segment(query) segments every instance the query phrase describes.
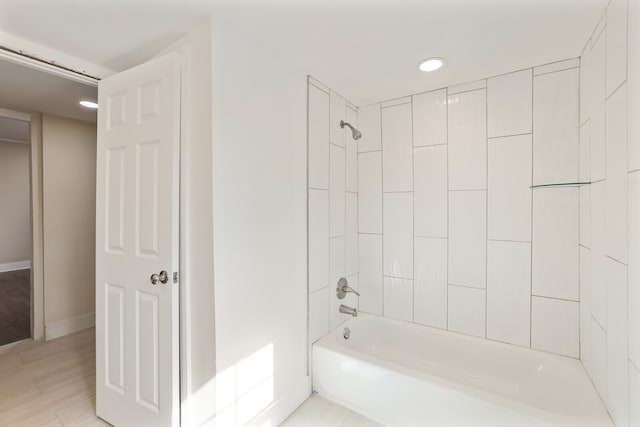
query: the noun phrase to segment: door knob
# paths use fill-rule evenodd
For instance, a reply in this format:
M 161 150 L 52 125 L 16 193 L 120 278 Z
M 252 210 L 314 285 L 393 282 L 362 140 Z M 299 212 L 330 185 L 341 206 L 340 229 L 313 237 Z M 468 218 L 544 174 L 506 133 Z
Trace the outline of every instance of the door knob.
M 155 273 L 150 276 L 150 281 L 152 285 L 156 285 L 159 283 L 166 284 L 168 281 L 169 277 L 167 272 L 163 270 L 159 274 L 155 274 Z

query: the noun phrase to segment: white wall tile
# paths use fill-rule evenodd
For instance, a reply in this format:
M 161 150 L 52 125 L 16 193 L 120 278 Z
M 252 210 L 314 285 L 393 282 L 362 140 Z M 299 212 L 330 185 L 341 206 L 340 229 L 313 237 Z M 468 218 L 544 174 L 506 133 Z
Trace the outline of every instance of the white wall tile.
M 368 313 L 382 315 L 383 275 L 383 260 L 382 235 L 368 234 L 359 234 L 359 284 L 361 296 L 359 299 L 360 310 Z
M 532 139 L 531 135 L 523 135 L 501 138 L 489 139 L 488 178 L 488 235 L 490 239 L 526 241 L 531 241 L 531 220 L 532 198 L 531 182 L 532 164 L 531 149 Z
M 447 96 L 446 89 L 442 89 L 412 96 L 413 110 L 413 143 L 414 147 L 422 146 L 443 144 L 447 143 Z
M 606 372 L 607 366 L 606 341 L 606 333 L 596 321 L 592 319 L 591 332 L 592 377 L 597 390 L 602 399 L 606 402 L 607 394 L 607 376 Z
M 590 81 L 592 92 L 590 98 L 590 116 L 591 122 L 590 126 L 591 142 L 591 167 L 590 169 L 591 181 L 597 181 L 605 178 L 605 74 L 605 37 L 600 37 L 591 50 L 590 61 L 590 68 L 591 72 Z
M 359 231 L 366 233 L 382 233 L 382 155 L 380 151 L 375 152 L 361 153 L 358 156 L 358 174 L 359 188 L 358 192 L 359 220 Z
M 531 243 L 488 241 L 487 255 L 487 338 L 527 347 L 530 345 L 530 315 L 531 293 Z
M 439 238 L 423 238 L 415 237 L 414 262 L 414 322 L 443 329 L 447 329 L 447 240 Z
M 358 272 L 358 215 L 357 194 L 353 193 L 347 193 L 346 196 L 346 270 L 347 277 Z
M 538 75 L 543 74 L 560 71 L 572 68 L 580 67 L 580 61 L 578 57 L 571 59 L 560 61 L 539 66 L 534 68 L 534 75 Z
M 412 128 L 411 103 L 382 109 L 382 136 L 383 158 L 383 191 L 387 192 L 398 191 L 411 191 L 413 187 L 412 158 Z
M 630 391 L 630 412 L 629 427 L 640 427 L 640 371 L 633 365 L 629 363 L 629 377 L 630 383 L 629 387 Z
M 579 194 L 577 188 L 559 188 L 534 188 L 533 203 L 532 289 L 534 295 L 573 300 L 577 301 L 579 297 L 579 253 L 578 248 L 579 236 Z
M 357 182 L 358 174 L 358 142 L 352 138 L 351 132 L 347 132 L 345 137 L 346 153 L 346 191 L 357 192 L 358 188 Z M 346 112 L 347 121 L 357 128 L 358 126 L 358 120 L 357 113 L 350 108 L 347 108 Z
M 486 191 L 450 191 L 449 196 L 449 225 L 448 278 L 449 284 L 468 286 L 479 288 L 486 288 Z
M 329 287 L 326 287 L 309 294 L 309 327 L 310 341 L 313 343 L 329 332 Z
M 384 277 L 384 316 L 387 317 L 411 322 L 413 319 L 413 280 L 394 278 L 388 277 Z
M 345 149 L 331 144 L 330 149 L 330 187 L 329 191 L 330 195 L 330 237 L 343 236 L 345 232 Z
M 447 237 L 447 199 L 448 195 L 447 184 L 447 148 L 444 144 L 439 146 L 423 147 L 414 149 L 414 217 L 415 235 L 425 237 Z
M 339 305 L 335 292 L 335 288 L 339 279 L 346 276 L 345 263 L 345 237 L 338 237 L 330 239 L 330 280 L 328 288 L 329 288 L 330 313 L 329 317 L 330 321 L 330 330 L 332 330 L 344 320 L 341 313 L 340 314 L 337 308 Z
M 605 182 L 601 181 L 590 185 L 591 213 L 590 212 L 591 232 L 591 268 L 592 316 L 599 322 L 602 327 L 606 328 L 606 299 L 605 246 L 606 242 L 605 235 Z
M 627 97 L 626 86 L 622 86 L 607 100 L 606 108 L 606 239 L 607 255 L 625 264 L 627 256 L 627 175 L 626 171 L 627 153 Z
M 384 224 L 383 228 L 384 240 L 384 275 L 390 277 L 407 278 L 409 279 L 413 277 L 413 195 L 410 191 L 409 193 L 384 193 Z
M 580 247 L 580 336 L 580 357 L 587 371 L 591 374 L 591 283 L 591 253 L 588 248 Z
M 311 292 L 329 285 L 329 192 L 326 190 L 309 190 L 309 287 Z
M 362 138 L 357 143 L 359 153 L 360 152 L 374 151 L 382 149 L 381 142 L 381 116 L 380 103 L 358 107 L 358 128 L 362 133 Z
M 627 77 L 627 18 L 628 0 L 612 0 L 607 8 L 606 17 L 606 92 L 608 96 L 614 92 L 616 88 L 620 86 Z
M 383 109 L 389 107 L 397 106 L 399 105 L 411 103 L 411 96 L 404 96 L 406 97 L 395 98 L 387 100 L 381 102 L 381 108 Z
M 481 337 L 485 337 L 485 312 L 486 308 L 485 297 L 485 290 L 450 285 L 448 291 L 448 329 L 453 331 Z
M 330 97 L 330 143 L 343 147 L 345 144 L 345 131 L 340 126 L 340 120 L 346 120 L 346 101 L 339 95 L 332 91 L 331 90 Z
M 329 189 L 329 95 L 323 91 L 309 84 L 309 115 L 308 119 L 309 145 L 309 172 L 309 188 Z
M 607 282 L 607 371 L 608 409 L 617 426 L 623 426 L 628 425 L 628 368 L 627 364 L 628 354 L 627 279 L 627 267 L 607 257 L 606 272 Z
M 579 217 L 580 231 L 580 244 L 590 248 L 591 221 L 590 220 L 591 208 L 590 195 L 591 189 L 589 185 L 579 187 L 580 219 Z
M 486 166 L 487 150 L 486 127 L 486 90 L 482 89 L 448 96 L 448 136 L 449 190 L 465 190 L 486 189 Z
M 633 118 L 640 117 L 640 96 L 636 95 L 640 92 L 640 4 L 636 0 L 629 2 L 628 17 L 628 82 L 629 104 L 628 117 Z M 628 151 L 628 171 L 640 170 L 640 121 L 636 120 L 629 120 Z
M 629 204 L 628 208 L 629 230 L 628 279 L 629 305 L 628 303 L 629 317 L 629 357 L 636 366 L 640 366 L 640 171 L 629 174 Z
M 572 357 L 578 357 L 579 353 L 579 302 L 537 297 L 532 297 L 531 342 L 532 348 Z
M 579 182 L 590 182 L 590 135 L 591 125 L 590 121 L 588 121 L 582 125 L 579 130 Z
M 479 80 L 448 87 L 447 90 L 449 95 L 477 90 L 486 88 L 487 84 L 486 78 L 481 80 Z
M 579 72 L 577 68 L 554 73 L 541 75 L 534 78 L 533 119 L 534 134 L 533 139 L 533 180 L 534 184 L 540 184 L 574 182 L 578 179 L 579 171 L 578 163 L 579 89 Z
M 532 90 L 533 78 L 531 69 L 525 70 L 496 77 L 487 80 L 487 102 L 488 136 L 491 137 L 532 133 Z

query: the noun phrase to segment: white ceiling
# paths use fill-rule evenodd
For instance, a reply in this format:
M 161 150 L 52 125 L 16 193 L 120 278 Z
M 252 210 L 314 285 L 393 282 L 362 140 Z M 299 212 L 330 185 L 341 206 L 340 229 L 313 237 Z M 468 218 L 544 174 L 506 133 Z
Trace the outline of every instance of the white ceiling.
M 0 59 L 0 108 L 8 109 L 27 113 L 34 112 L 39 112 L 86 121 L 95 122 L 97 117 L 96 110 L 91 110 L 80 106 L 78 102 L 84 99 L 96 101 L 97 97 L 97 88 L 89 86 L 43 72 L 32 69 L 6 61 Z
M 211 14 L 233 22 L 236 30 L 252 34 L 265 48 L 290 61 L 299 69 L 316 77 L 358 105 L 451 85 L 541 64 L 578 56 L 609 0 L 83 0 L 0 0 L 0 29 L 31 41 L 57 49 L 115 71 L 125 69 L 145 60 Z M 416 67 L 422 58 L 441 55 L 447 61 L 444 69 L 428 74 L 419 72 Z

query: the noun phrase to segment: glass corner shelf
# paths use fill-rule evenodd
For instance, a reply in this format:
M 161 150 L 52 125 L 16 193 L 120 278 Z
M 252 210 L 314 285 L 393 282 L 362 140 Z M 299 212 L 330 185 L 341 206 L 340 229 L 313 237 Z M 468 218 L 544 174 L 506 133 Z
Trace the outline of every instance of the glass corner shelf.
M 529 187 L 531 188 L 543 188 L 564 187 L 578 187 L 591 184 L 591 182 L 570 182 L 568 183 L 559 183 L 543 184 L 533 185 Z

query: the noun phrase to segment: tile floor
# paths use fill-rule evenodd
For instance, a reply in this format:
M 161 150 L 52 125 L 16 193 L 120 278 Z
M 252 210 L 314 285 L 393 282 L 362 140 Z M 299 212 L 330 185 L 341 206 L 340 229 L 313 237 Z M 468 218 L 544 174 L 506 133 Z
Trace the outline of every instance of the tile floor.
M 383 426 L 355 412 L 322 398 L 315 394 L 312 394 L 282 425 L 282 427 L 383 427 Z

